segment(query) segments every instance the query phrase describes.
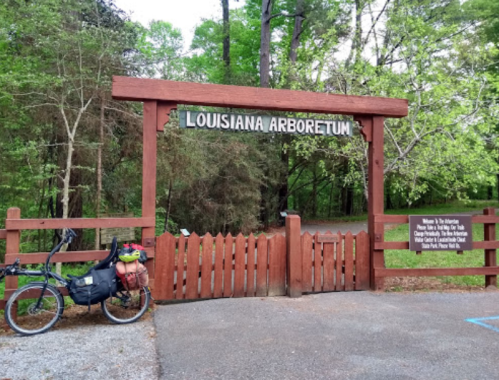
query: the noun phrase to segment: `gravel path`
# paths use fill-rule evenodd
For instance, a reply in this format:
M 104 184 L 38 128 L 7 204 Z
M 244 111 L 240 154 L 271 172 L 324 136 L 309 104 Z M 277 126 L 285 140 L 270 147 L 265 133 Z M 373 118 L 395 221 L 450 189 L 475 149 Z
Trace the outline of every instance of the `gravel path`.
M 44 334 L 27 337 L 15 336 L 0 336 L 0 377 L 15 380 L 62 380 L 70 379 L 74 380 L 85 379 L 153 380 L 158 378 L 158 362 L 155 347 L 155 333 L 152 318 L 127 325 L 104 324 L 76 326 L 70 329 L 66 328 L 62 329 L 50 330 Z

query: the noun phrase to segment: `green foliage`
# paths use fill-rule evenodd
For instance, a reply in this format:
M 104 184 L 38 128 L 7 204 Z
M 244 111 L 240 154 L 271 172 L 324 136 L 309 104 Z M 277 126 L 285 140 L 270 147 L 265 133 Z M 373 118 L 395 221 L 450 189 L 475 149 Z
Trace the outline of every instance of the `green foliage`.
M 223 27 L 221 19 L 204 19 L 196 29 L 191 46 L 187 46 L 177 25 L 158 20 L 144 27 L 131 22 L 125 13 L 108 0 L 51 0 L 32 2 L 9 0 L 0 3 L 0 208 L 0 229 L 8 207 L 19 206 L 25 218 L 49 217 L 51 201 L 57 218 L 61 216 L 61 193 L 68 155 L 68 128 L 78 123 L 69 188 L 70 217 L 91 217 L 99 213 L 131 212 L 138 217 L 141 211 L 142 105 L 113 101 L 110 94 L 112 74 L 249 86 L 259 86 L 261 0 L 247 0 L 243 7 L 230 11 L 230 73 L 227 77 L 223 59 Z M 408 98 L 410 115 L 403 119 L 385 119 L 385 208 L 414 207 L 459 199 L 476 199 L 497 196 L 497 142 L 498 40 L 497 1 L 407 0 L 384 2 L 341 0 L 304 0 L 296 63 L 290 60 L 290 46 L 295 26 L 296 0 L 275 0 L 272 11 L 270 57 L 270 87 L 330 93 Z M 296 209 L 303 217 L 324 218 L 364 215 L 367 203 L 367 147 L 357 128 L 351 138 L 339 139 L 302 136 L 269 136 L 180 130 L 174 114 L 163 135 L 158 138 L 157 216 L 156 234 L 181 228 L 199 232 L 248 232 L 276 221 L 279 209 Z M 22 251 L 48 251 L 53 231 L 33 231 L 22 235 Z M 102 194 L 97 205 L 97 151 L 102 148 Z M 93 248 L 94 231 L 83 231 L 79 249 Z M 305 114 L 294 116 L 322 118 L 330 116 Z

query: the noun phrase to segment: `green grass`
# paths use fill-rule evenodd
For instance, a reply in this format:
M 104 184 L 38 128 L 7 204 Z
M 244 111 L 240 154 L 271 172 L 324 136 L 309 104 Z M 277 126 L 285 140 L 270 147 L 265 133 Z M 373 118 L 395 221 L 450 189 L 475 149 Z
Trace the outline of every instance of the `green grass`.
M 401 250 L 385 250 L 385 263 L 387 268 L 403 268 L 458 267 L 480 267 L 484 266 L 484 249 L 480 250 L 466 251 L 459 256 L 455 251 L 423 251 L 421 255 L 416 255 L 415 251 Z M 446 283 L 466 286 L 484 286 L 484 276 L 446 276 L 448 277 L 437 277 L 442 283 Z M 385 241 L 409 241 L 409 224 L 403 224 L 393 229 L 385 232 Z M 451 209 L 447 208 L 412 210 L 409 214 L 433 214 L 456 213 L 466 211 L 455 207 Z M 483 229 L 483 224 L 473 224 L 472 228 L 473 234 L 473 241 L 483 241 L 484 235 Z M 499 236 L 499 225 L 496 225 L 496 236 Z
M 447 203 L 440 204 L 416 208 L 408 208 L 385 210 L 385 214 L 394 215 L 414 215 L 437 214 L 441 214 L 465 212 L 480 210 L 487 207 L 499 207 L 499 201 L 479 200 L 464 200 L 462 201 L 454 201 Z M 360 215 L 325 218 L 321 217 L 316 219 L 315 220 L 328 221 L 333 223 L 346 222 L 366 221 L 368 217 L 367 213 Z M 313 222 L 314 219 L 310 219 L 304 218 L 302 222 Z
M 410 215 L 441 214 L 465 212 L 478 210 L 480 211 L 487 207 L 499 207 L 499 202 L 497 201 L 472 200 L 470 201 L 455 201 L 453 202 L 435 205 L 417 208 L 388 210 L 385 211 L 385 214 L 404 215 Z

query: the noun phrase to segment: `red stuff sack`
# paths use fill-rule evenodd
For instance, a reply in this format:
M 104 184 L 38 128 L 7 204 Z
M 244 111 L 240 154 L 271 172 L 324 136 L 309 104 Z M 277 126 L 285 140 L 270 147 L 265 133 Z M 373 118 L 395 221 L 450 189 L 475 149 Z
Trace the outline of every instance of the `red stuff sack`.
M 129 263 L 121 262 L 121 261 L 116 264 L 116 271 L 117 275 L 120 279 L 125 289 L 130 290 L 136 290 L 146 286 L 148 286 L 148 272 L 146 267 L 137 260 Z

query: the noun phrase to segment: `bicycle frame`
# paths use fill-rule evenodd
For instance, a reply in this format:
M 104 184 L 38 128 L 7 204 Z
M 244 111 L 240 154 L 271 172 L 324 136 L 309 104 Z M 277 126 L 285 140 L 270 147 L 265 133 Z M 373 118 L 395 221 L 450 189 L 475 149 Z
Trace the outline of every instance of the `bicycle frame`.
M 66 235 L 50 252 L 45 263 L 45 270 L 31 270 L 19 269 L 20 261 L 18 257 L 13 264 L 5 267 L 5 268 L 0 274 L 0 282 L 7 275 L 16 276 L 45 277 L 44 284 L 39 298 L 35 308 L 39 308 L 43 298 L 43 296 L 49 284 L 49 278 L 53 278 L 66 287 L 69 283 L 66 279 L 50 270 L 50 261 L 53 255 L 59 251 L 63 245 L 71 243 L 72 238 L 77 236 L 71 229 L 68 229 Z

